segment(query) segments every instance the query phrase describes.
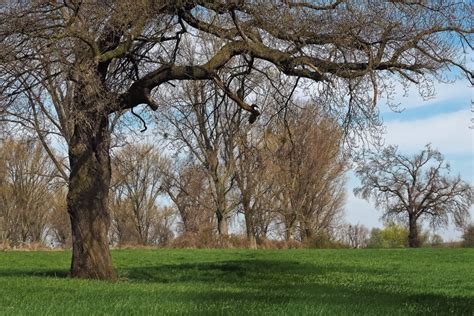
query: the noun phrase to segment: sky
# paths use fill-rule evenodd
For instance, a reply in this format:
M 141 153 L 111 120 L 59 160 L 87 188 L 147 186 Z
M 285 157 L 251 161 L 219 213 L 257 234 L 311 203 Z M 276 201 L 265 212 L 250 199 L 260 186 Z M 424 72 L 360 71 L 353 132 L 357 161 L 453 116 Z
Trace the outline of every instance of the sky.
M 407 154 L 418 152 L 428 143 L 439 150 L 450 164 L 454 175 L 460 174 L 464 180 L 474 185 L 474 89 L 466 79 L 449 84 L 435 83 L 435 95 L 427 100 L 423 99 L 415 89 L 411 89 L 406 96 L 402 89 L 397 89 L 395 100 L 405 110 L 400 113 L 393 112 L 388 107 L 381 105 L 381 115 L 386 126 L 385 145 L 398 145 L 400 152 Z M 348 177 L 347 189 L 346 220 L 353 224 L 360 223 L 370 228 L 375 227 L 382 227 L 384 223 L 380 219 L 382 212 L 375 209 L 373 204 L 354 196 L 353 191 L 360 183 L 353 172 L 349 172 Z M 436 233 L 441 235 L 446 240 L 459 240 L 462 234 L 451 225 L 445 229 L 437 229 Z M 471 208 L 471 219 L 474 220 L 474 208 Z

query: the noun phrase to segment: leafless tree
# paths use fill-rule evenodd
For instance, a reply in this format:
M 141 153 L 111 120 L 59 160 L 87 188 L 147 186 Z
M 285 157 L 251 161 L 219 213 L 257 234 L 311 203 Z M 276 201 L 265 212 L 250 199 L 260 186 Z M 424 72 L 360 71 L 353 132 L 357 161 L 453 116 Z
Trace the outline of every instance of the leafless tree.
M 112 160 L 113 188 L 112 192 L 116 193 L 110 197 L 115 200 L 112 204 L 124 212 L 121 213 L 125 218 L 116 218 L 115 221 L 129 221 L 133 226 L 137 243 L 142 245 L 146 245 L 155 241 L 154 235 L 153 231 L 158 227 L 156 222 L 159 218 L 159 212 L 162 210 L 158 206 L 160 196 L 163 198 L 162 186 L 164 174 L 162 172 L 162 165 L 168 162 L 160 156 L 152 145 L 131 145 L 129 144 L 119 150 Z M 116 215 L 119 214 L 117 209 Z
M 344 225 L 343 232 L 343 239 L 342 237 L 343 242 L 353 248 L 363 248 L 367 247 L 369 239 L 369 229 L 363 225 L 359 224 L 354 225 L 348 224 Z
M 285 226 L 287 239 L 295 238 L 295 230 L 299 227 L 299 235 L 301 240 L 309 240 L 319 234 L 327 233 L 335 224 L 341 216 L 345 199 L 345 192 L 344 188 L 346 164 L 341 152 L 340 146 L 342 134 L 338 126 L 335 122 L 306 106 L 292 114 L 288 114 L 287 123 L 276 126 L 270 146 L 273 168 L 271 175 L 277 178 L 274 188 L 277 188 L 275 194 L 279 199 L 278 203 Z
M 213 198 L 213 208 L 215 212 L 218 234 L 225 237 L 228 233 L 228 222 L 235 207 L 230 201 L 229 195 L 232 190 L 235 165 L 232 153 L 235 145 L 232 135 L 239 130 L 242 115 L 240 110 L 216 92 L 216 86 L 212 84 L 206 84 L 202 81 L 185 83 L 173 100 L 173 105 L 165 112 L 160 113 L 165 120 L 163 127 L 167 129 L 166 141 L 176 149 L 183 148 L 187 155 L 187 159 L 192 159 L 198 162 L 206 173 L 206 177 L 209 182 L 209 188 Z
M 72 242 L 71 237 L 71 230 L 69 217 L 67 213 L 66 203 L 67 189 L 65 185 L 57 185 L 54 189 L 54 193 L 50 201 L 51 211 L 47 222 L 48 224 L 48 236 L 53 240 L 53 245 L 58 246 L 65 248 L 70 248 Z
M 466 225 L 466 228 L 465 228 L 462 236 L 463 240 L 463 241 L 462 245 L 465 247 L 474 247 L 474 225 L 472 224 Z
M 170 168 L 165 171 L 165 180 L 163 184 L 163 189 L 169 196 L 177 208 L 181 221 L 179 232 L 184 234 L 193 235 L 200 235 L 209 233 L 215 227 L 216 221 L 212 206 L 213 204 L 213 197 L 209 187 L 209 183 L 206 170 L 203 170 L 202 166 L 188 165 L 178 165 L 174 170 Z
M 47 232 L 47 226 L 50 210 L 50 200 L 53 196 L 53 180 L 55 176 L 55 171 L 52 166 L 49 158 L 39 143 L 32 140 L 22 140 L 6 139 L 0 146 L 2 177 L 0 184 L 0 194 L 1 204 L 0 215 L 2 227 L 0 229 L 4 239 L 15 245 L 32 242 L 42 242 Z
M 254 120 L 260 111 L 243 100 L 219 78 L 219 71 L 233 59 L 245 56 L 264 61 L 267 68 L 252 67 L 251 72 L 279 73 L 314 83 L 316 97 L 336 114 L 344 114 L 343 124 L 347 134 L 372 125 L 376 116 L 376 98 L 391 90 L 389 78 L 394 75 L 404 82 L 421 83 L 453 65 L 471 77 L 470 71 L 462 64 L 461 45 L 472 47 L 469 38 L 472 28 L 468 25 L 474 9 L 469 3 L 458 1 L 415 2 L 395 1 L 337 1 L 327 4 L 303 1 L 159 1 L 34 1 L 8 1 L 0 10 L 0 41 L 2 45 L 0 63 L 2 118 L 36 132 L 45 147 L 49 149 L 47 139 L 55 135 L 63 138 L 69 154 L 69 163 L 65 164 L 50 154 L 61 175 L 69 181 L 68 210 L 71 218 L 73 253 L 71 271 L 73 277 L 115 279 L 108 243 L 109 214 L 108 207 L 108 193 L 110 182 L 110 143 L 112 127 L 121 113 L 144 104 L 155 110 L 158 105 L 153 98 L 154 92 L 172 81 L 191 80 L 208 80 L 213 82 Z M 202 58 L 190 64 L 181 52 L 185 37 L 203 43 L 217 39 L 221 42 L 207 59 L 198 48 L 193 54 Z M 267 76 L 267 81 L 279 76 Z
M 270 193 L 273 180 L 271 175 L 266 174 L 267 169 L 265 163 L 266 153 L 263 144 L 263 139 L 261 130 L 242 130 L 235 134 L 235 143 L 236 147 L 235 162 L 236 168 L 235 173 L 236 185 L 240 194 L 240 203 L 245 221 L 246 233 L 250 248 L 256 248 L 258 239 L 262 239 L 266 238 L 269 226 L 274 216 L 268 212 L 272 208 L 265 204 L 268 202 L 265 195 Z
M 450 215 L 458 227 L 462 227 L 469 215 L 469 209 L 473 202 L 473 188 L 458 176 L 453 178 L 450 174 L 450 165 L 446 163 L 442 154 L 428 144 L 419 154 L 408 156 L 399 153 L 397 146 L 387 146 L 382 152 L 369 155 L 356 169 L 356 174 L 361 180 L 361 187 L 354 189 L 355 194 L 367 200 L 373 198 L 377 207 L 383 211 L 385 219 L 396 219 L 407 222 L 409 230 L 409 247 L 420 247 L 418 224 L 425 219 L 429 219 L 433 225 L 447 225 Z

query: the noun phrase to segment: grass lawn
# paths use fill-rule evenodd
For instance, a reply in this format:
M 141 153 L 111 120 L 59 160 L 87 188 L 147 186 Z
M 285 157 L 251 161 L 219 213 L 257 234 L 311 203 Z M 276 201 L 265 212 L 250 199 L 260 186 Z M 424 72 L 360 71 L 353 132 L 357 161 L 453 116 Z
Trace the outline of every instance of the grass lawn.
M 161 314 L 253 314 L 257 315 L 270 314 L 376 315 L 439 314 L 474 315 L 474 249 L 470 249 L 312 250 L 116 250 L 112 256 L 121 280 L 114 283 L 95 281 L 74 280 L 66 277 L 71 252 L 0 252 L 0 314 L 59 314 Z

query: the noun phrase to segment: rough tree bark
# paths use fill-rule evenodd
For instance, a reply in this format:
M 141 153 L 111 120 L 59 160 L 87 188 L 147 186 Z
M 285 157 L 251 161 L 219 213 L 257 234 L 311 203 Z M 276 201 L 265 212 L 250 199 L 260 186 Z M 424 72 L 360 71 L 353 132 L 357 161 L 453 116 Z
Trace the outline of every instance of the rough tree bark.
M 246 193 L 247 192 L 242 192 L 242 202 L 241 200 L 245 220 L 246 232 L 247 240 L 249 243 L 249 248 L 253 249 L 257 249 L 256 231 L 255 230 L 253 211 L 251 207 L 250 206 L 250 200 Z
M 418 231 L 417 220 L 415 215 L 410 215 L 409 218 L 409 230 L 408 241 L 409 247 L 413 248 L 417 248 L 421 246 L 420 239 L 419 241 Z
M 108 192 L 111 178 L 110 151 L 110 134 L 107 114 L 91 113 L 85 124 L 77 123 L 74 130 L 74 134 L 71 140 L 69 154 L 71 171 L 69 181 L 69 190 L 67 198 L 68 212 L 71 220 L 73 253 L 71 267 L 71 277 L 114 280 L 116 276 L 113 266 L 109 249 L 108 233 L 110 225 L 110 218 L 108 210 Z
M 221 210 L 221 208 L 217 208 L 216 213 L 217 224 L 218 234 L 221 237 L 226 237 L 228 234 L 228 228 L 227 219 L 224 214 Z

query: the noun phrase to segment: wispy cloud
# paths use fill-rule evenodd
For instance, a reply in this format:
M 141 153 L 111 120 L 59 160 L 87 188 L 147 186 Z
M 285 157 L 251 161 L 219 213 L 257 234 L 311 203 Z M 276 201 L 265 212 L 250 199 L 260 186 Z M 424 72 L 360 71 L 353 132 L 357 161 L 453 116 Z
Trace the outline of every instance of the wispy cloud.
M 435 147 L 445 154 L 474 154 L 474 130 L 469 128 L 474 114 L 468 110 L 460 111 L 433 116 L 426 119 L 422 119 L 407 121 L 391 121 L 386 124 L 386 144 L 392 144 L 399 145 L 400 149 L 406 151 L 419 151 L 425 144 L 430 143 Z

